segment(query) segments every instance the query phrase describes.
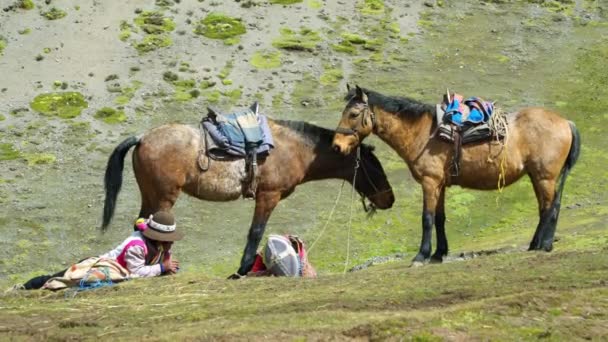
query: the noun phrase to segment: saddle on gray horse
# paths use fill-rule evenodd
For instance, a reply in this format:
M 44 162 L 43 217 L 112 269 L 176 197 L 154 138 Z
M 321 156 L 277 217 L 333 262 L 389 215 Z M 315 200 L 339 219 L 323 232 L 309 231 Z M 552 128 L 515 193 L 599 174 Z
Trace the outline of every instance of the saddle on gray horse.
M 242 195 L 246 198 L 254 198 L 257 187 L 257 158 L 265 158 L 274 146 L 271 133 L 266 117 L 258 113 L 259 106 L 256 101 L 251 107 L 244 111 L 228 114 L 223 114 L 212 108 L 207 107 L 208 113 L 201 121 L 201 130 L 205 143 L 206 149 L 205 153 L 209 164 L 211 159 L 218 160 L 234 160 L 244 158 L 246 162 L 247 180 L 247 188 Z M 204 172 L 210 164 L 204 165 L 199 158 L 199 166 Z

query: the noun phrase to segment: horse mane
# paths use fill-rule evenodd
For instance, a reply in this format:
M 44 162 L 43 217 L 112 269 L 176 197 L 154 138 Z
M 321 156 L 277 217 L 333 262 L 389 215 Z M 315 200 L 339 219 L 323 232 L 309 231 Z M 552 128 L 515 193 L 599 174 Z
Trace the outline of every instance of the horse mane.
M 284 127 L 286 127 L 297 133 L 304 138 L 316 146 L 321 145 L 328 145 L 330 148 L 333 142 L 334 130 L 327 129 L 304 121 L 280 120 L 272 120 L 276 123 Z M 365 144 L 361 144 L 362 147 L 369 149 L 372 151 L 374 150 L 374 146 L 369 145 Z
M 372 90 L 361 88 L 368 98 L 368 104 L 371 106 L 378 107 L 387 112 L 400 116 L 418 118 L 427 113 L 434 114 L 436 109 L 434 105 L 427 104 L 410 98 L 397 96 L 390 96 L 384 95 Z M 355 94 L 355 88 L 350 88 L 344 100 L 349 101 Z

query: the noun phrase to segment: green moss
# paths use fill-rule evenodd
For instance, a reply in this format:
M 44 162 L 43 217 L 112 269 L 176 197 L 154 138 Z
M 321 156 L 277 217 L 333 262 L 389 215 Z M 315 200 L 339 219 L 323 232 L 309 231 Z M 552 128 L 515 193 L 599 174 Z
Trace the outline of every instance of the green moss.
M 138 31 L 134 26 L 123 20 L 120 24 L 120 28 L 119 39 L 123 42 L 128 40 L 128 38 L 130 38 L 133 31 Z
M 4 121 L 6 118 L 4 115 L 0 114 L 0 121 Z
M 135 49 L 141 54 L 152 51 L 172 45 L 172 39 L 167 35 L 163 34 L 159 35 L 151 34 L 146 36 L 140 41 L 134 44 Z
M 226 91 L 222 94 L 225 96 L 229 98 L 233 103 L 237 101 L 241 98 L 242 94 L 242 90 L 238 89 L 233 89 L 235 90 Z
M 291 4 L 300 3 L 304 0 L 270 0 L 269 2 L 272 4 L 277 4 L 286 5 Z
M 259 69 L 268 69 L 277 68 L 281 66 L 281 51 L 270 51 L 266 50 L 262 51 L 255 52 L 251 59 L 250 63 L 254 66 Z
M 26 35 L 30 33 L 31 33 L 31 29 L 29 28 L 25 28 L 21 30 L 16 31 L 18 32 L 18 34 L 22 35 Z
M 207 80 L 202 80 L 199 86 L 202 89 L 207 89 L 215 86 L 216 84 L 216 82 Z
M 244 34 L 246 30 L 245 26 L 240 18 L 235 18 L 219 13 L 211 13 L 199 22 L 194 31 L 197 34 L 214 39 L 229 39 Z
M 179 76 L 175 73 L 171 71 L 165 71 L 163 74 L 163 80 L 171 83 L 178 80 L 179 78 Z
M 140 28 L 147 34 L 158 35 L 169 32 L 173 31 L 175 28 L 175 24 L 172 19 L 165 17 L 161 11 L 146 11 L 139 14 L 134 20 L 135 24 Z
M 94 117 L 103 121 L 109 124 L 114 124 L 124 122 L 127 118 L 123 110 L 117 110 L 113 108 L 109 107 L 103 107 L 97 111 Z
M 307 0 L 307 6 L 312 9 L 319 9 L 323 7 L 323 5 L 322 1 L 318 0 Z
M 0 56 L 3 55 L 3 51 L 7 45 L 7 41 L 4 37 L 0 35 Z
M 188 80 L 179 80 L 172 82 L 175 88 L 174 99 L 178 101 L 188 101 L 199 96 L 201 91 L 192 88 L 194 88 L 196 84 L 195 80 L 190 79 Z
M 326 69 L 324 73 L 320 76 L 319 82 L 323 85 L 332 85 L 337 84 L 342 78 L 343 80 L 343 73 L 341 69 Z
M 349 42 L 344 40 L 337 44 L 332 44 L 331 47 L 334 51 L 346 53 L 350 54 L 354 54 L 357 50 L 356 46 Z
M 19 151 L 15 149 L 13 145 L 9 143 L 0 143 L 0 161 L 10 160 L 19 159 L 21 155 Z
M 228 61 L 227 61 L 224 67 L 220 72 L 218 75 L 218 78 L 222 79 L 222 80 L 228 77 L 234 66 L 233 62 L 230 60 Z
M 36 7 L 32 0 L 19 0 L 16 5 L 20 8 L 26 10 L 30 10 Z
M 358 10 L 363 14 L 368 14 L 375 15 L 384 13 L 385 6 L 384 5 L 384 1 L 382 0 L 362 0 L 364 1 L 360 1 L 357 5 Z
M 81 93 L 77 92 L 59 92 L 55 93 L 50 93 L 37 95 L 30 104 L 30 107 L 34 110 L 44 115 L 53 116 L 57 116 L 61 118 L 72 118 L 77 117 L 81 113 L 83 109 L 88 107 L 88 104 Z
M 46 164 L 51 164 L 55 162 L 56 160 L 56 156 L 52 154 L 46 153 L 34 153 L 32 154 L 24 154 L 23 157 L 27 162 L 29 166 L 39 165 Z
M 223 85 L 232 85 L 233 83 L 234 82 L 230 79 L 223 79 L 222 82 Z
M 57 7 L 53 7 L 49 10 L 44 12 L 41 12 L 41 15 L 45 18 L 49 20 L 55 20 L 60 19 L 66 16 L 68 14 L 64 11 L 56 8 Z
M 205 96 L 206 100 L 210 103 L 218 103 L 220 100 L 222 94 L 221 93 L 219 90 L 213 90 L 205 94 Z
M 44 48 L 43 49 L 43 53 L 48 54 L 51 52 L 51 48 L 46 47 Z
M 113 101 L 117 104 L 120 105 L 124 105 L 130 102 L 130 101 L 134 96 L 136 91 L 141 87 L 142 83 L 140 81 L 134 80 L 129 87 L 119 87 L 119 92 L 122 94 Z
M 317 47 L 321 39 L 318 32 L 312 30 L 307 28 L 301 28 L 299 33 L 287 28 L 280 28 L 280 37 L 273 40 L 272 45 L 275 47 L 288 50 L 307 51 L 314 51 Z

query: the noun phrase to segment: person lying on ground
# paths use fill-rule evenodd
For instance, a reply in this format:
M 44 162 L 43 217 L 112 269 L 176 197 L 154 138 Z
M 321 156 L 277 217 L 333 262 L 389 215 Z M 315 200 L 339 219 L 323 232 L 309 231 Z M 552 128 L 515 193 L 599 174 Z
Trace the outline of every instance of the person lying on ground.
M 179 262 L 172 257 L 171 250 L 173 242 L 183 239 L 183 233 L 177 229 L 173 215 L 165 211 L 159 211 L 146 219 L 141 218 L 136 221 L 136 230 L 118 246 L 110 251 L 99 256 L 84 259 L 66 269 L 51 275 L 44 275 L 33 278 L 23 284 L 22 288 L 27 290 L 43 288 L 55 289 L 64 288 L 68 286 L 52 287 L 49 282 L 55 279 L 65 283 L 75 283 L 88 275 L 96 267 L 103 264 L 105 275 L 99 275 L 107 280 L 122 280 L 134 277 L 150 277 L 175 274 L 179 268 Z M 116 274 L 109 274 L 110 269 Z

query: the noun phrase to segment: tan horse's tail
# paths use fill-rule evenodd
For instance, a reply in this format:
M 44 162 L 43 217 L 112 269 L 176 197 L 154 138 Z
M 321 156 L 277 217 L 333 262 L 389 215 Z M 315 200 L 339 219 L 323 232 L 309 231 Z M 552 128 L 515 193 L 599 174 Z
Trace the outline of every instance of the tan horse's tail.
M 109 157 L 105 173 L 104 182 L 106 196 L 105 197 L 102 225 L 101 227 L 104 232 L 106 230 L 113 216 L 115 210 L 116 200 L 121 188 L 123 179 L 122 175 L 124 167 L 124 159 L 129 150 L 140 142 L 140 137 L 132 136 L 126 139 L 117 146 Z
M 572 137 L 571 147 L 564 165 L 561 171 L 560 178 L 559 186 L 556 190 L 556 199 L 560 200 L 564 185 L 567 177 L 571 170 L 574 166 L 579 158 L 581 146 L 581 141 L 580 134 L 574 123 L 572 121 L 568 121 L 571 129 Z

